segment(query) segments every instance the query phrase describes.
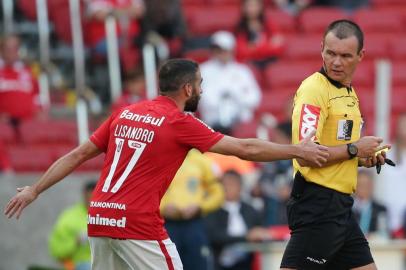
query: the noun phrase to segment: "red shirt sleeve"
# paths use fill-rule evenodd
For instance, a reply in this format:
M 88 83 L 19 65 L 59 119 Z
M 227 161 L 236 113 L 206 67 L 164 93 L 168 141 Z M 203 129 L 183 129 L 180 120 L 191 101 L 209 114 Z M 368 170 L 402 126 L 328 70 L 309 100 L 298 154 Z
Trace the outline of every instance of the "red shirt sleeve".
M 113 115 L 103 122 L 101 126 L 91 135 L 90 140 L 92 142 L 101 150 L 106 153 L 109 140 L 110 132 L 110 126 L 113 119 Z
M 179 121 L 176 122 L 176 136 L 177 140 L 180 144 L 185 145 L 191 148 L 196 148 L 202 153 L 207 151 L 215 144 L 225 136 L 220 133 L 215 131 L 202 121 L 192 115 L 188 114 L 188 115 Z

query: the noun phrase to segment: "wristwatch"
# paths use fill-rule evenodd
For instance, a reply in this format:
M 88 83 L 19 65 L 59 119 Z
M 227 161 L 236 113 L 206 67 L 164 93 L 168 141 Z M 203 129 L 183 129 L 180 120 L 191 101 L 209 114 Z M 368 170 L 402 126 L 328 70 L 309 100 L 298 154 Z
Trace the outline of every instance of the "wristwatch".
M 350 159 L 352 159 L 357 156 L 358 152 L 358 149 L 356 145 L 351 143 L 350 143 L 348 144 L 347 145 L 347 151 L 350 157 Z

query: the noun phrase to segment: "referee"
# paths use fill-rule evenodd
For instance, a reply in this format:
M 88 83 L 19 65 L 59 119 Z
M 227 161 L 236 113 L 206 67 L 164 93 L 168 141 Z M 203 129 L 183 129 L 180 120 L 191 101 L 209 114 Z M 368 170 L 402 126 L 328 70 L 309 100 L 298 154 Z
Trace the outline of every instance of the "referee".
M 291 230 L 291 237 L 284 254 L 280 269 L 316 270 L 320 269 L 337 270 L 355 269 L 360 270 L 372 270 L 376 269 L 368 243 L 351 212 L 353 201 L 351 194 L 355 191 L 358 166 L 370 167 L 385 163 L 385 154 L 379 154 L 376 158 L 374 152 L 381 149 L 382 138 L 372 136 L 360 137 L 363 122 L 359 107 L 359 100 L 351 83 L 355 69 L 364 56 L 363 41 L 363 32 L 357 24 L 348 20 L 339 20 L 333 22 L 327 27 L 321 45 L 323 64 L 321 69 L 304 80 L 295 95 L 292 119 L 292 143 L 297 143 L 311 131 L 317 129 L 315 141 L 328 147 L 330 155 L 327 162 L 322 168 L 314 167 L 299 158 L 293 161 L 295 176 L 293 189 L 287 208 L 289 226 Z

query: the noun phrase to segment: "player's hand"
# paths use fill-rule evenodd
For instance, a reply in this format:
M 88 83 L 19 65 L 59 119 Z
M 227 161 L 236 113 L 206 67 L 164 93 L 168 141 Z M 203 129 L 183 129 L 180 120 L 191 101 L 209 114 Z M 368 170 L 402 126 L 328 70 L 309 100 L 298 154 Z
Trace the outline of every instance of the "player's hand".
M 165 218 L 174 219 L 179 218 L 179 217 L 181 214 L 179 208 L 177 207 L 173 204 L 167 204 L 163 209 L 162 213 Z
M 386 152 L 382 151 L 380 153 L 379 150 L 377 154 L 370 157 L 364 158 L 359 158 L 358 163 L 358 165 L 364 167 L 368 168 L 373 167 L 379 164 L 380 165 L 384 165 L 385 163 L 386 156 Z
M 269 229 L 261 227 L 254 227 L 247 232 L 246 239 L 250 242 L 258 242 L 268 240 L 272 239 L 270 234 Z
M 315 167 L 321 167 L 326 163 L 329 156 L 328 149 L 327 147 L 320 145 L 317 144 L 312 141 L 312 137 L 314 137 L 316 133 L 316 130 L 314 130 L 300 142 L 299 145 L 302 151 L 301 150 L 300 158 L 306 161 L 310 166 Z
M 5 208 L 4 213 L 8 218 L 12 218 L 15 214 L 18 220 L 24 208 L 27 206 L 36 199 L 38 195 L 36 191 L 30 186 L 24 186 L 26 187 L 17 188 L 17 192 L 18 192 L 8 203 Z
M 191 205 L 181 210 L 182 217 L 185 219 L 190 219 L 199 216 L 201 212 L 201 208 L 197 205 Z
M 353 143 L 358 147 L 358 152 L 357 157 L 361 158 L 365 158 L 374 157 L 376 152 L 381 150 L 385 148 L 390 148 L 391 146 L 390 145 L 386 145 L 380 146 L 380 145 L 383 141 L 383 139 L 379 137 L 371 136 L 367 136 L 360 138 L 357 142 Z

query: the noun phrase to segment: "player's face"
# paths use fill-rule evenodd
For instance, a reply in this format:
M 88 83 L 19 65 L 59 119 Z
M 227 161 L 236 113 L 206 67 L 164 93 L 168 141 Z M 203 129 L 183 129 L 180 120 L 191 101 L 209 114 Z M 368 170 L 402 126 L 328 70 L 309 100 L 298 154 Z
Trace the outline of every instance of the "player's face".
M 351 83 L 353 75 L 358 64 L 362 60 L 364 53 L 363 49 L 358 53 L 358 40 L 354 35 L 344 39 L 340 39 L 335 36 L 334 33 L 330 32 L 326 36 L 322 45 L 322 56 L 325 70 L 328 76 L 333 79 L 347 86 L 349 86 Z
M 201 86 L 202 80 L 200 72 L 198 70 L 195 82 L 192 85 L 192 94 L 190 98 L 186 101 L 184 110 L 188 112 L 196 112 L 198 107 L 198 104 L 200 99 L 200 95 L 202 91 Z

